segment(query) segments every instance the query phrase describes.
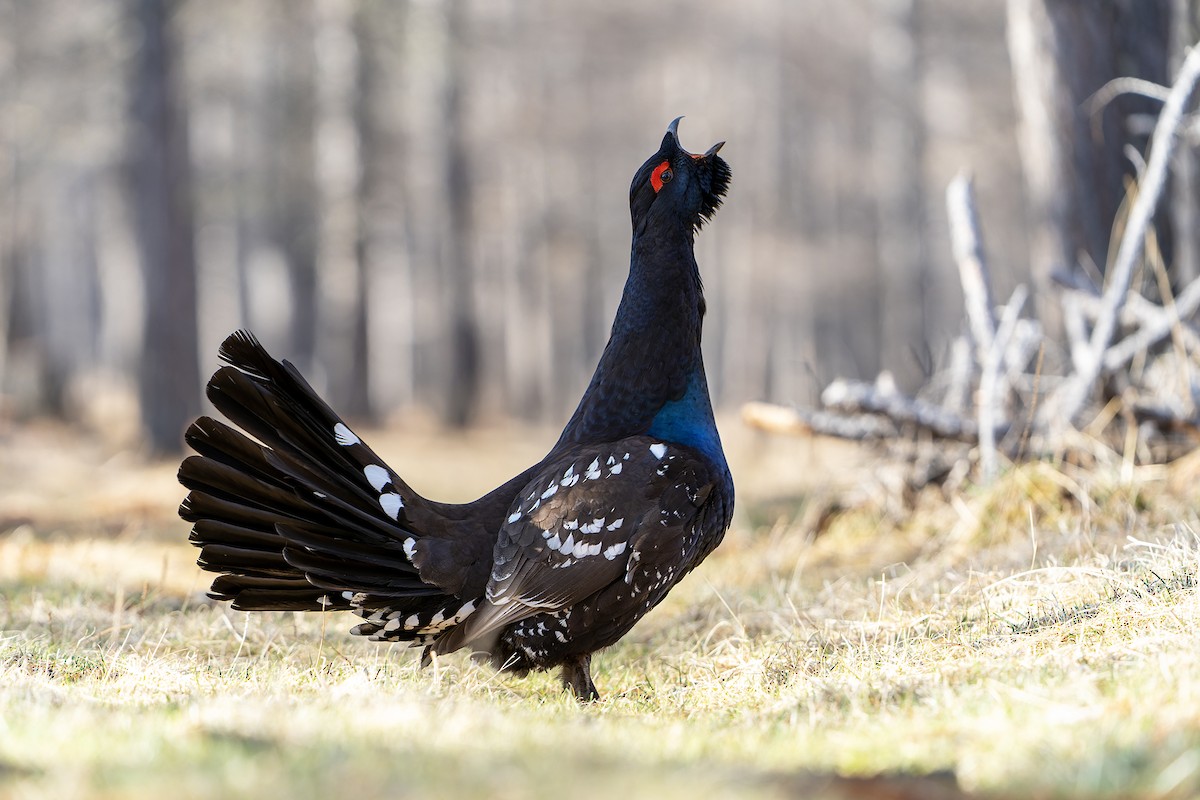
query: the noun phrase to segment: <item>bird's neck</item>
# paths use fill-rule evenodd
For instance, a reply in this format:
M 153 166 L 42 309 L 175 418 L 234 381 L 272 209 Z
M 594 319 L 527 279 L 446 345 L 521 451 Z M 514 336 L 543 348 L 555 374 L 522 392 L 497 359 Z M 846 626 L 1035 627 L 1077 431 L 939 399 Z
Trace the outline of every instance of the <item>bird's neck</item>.
M 559 445 L 597 441 L 611 441 L 632 435 L 647 434 L 694 447 L 719 463 L 725 462 L 713 417 L 700 346 L 705 303 L 698 268 L 693 254 L 691 229 L 680 229 L 665 234 L 661 231 L 639 230 L 634 235 L 630 271 L 608 343 L 582 400 L 560 438 Z

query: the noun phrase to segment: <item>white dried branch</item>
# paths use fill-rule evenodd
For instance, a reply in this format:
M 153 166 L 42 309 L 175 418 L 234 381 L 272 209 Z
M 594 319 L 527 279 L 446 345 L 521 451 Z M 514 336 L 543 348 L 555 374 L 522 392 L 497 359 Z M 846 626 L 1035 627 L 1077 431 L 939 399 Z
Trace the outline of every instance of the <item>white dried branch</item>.
M 992 311 L 993 305 L 989 274 L 983 250 L 975 201 L 973 181 L 966 173 L 959 173 L 946 188 L 946 200 L 953 256 L 958 267 L 968 325 L 974 342 L 977 363 L 982 364 L 991 347 L 995 334 L 995 322 Z
M 897 427 L 884 417 L 872 414 L 863 414 L 851 416 L 823 411 L 806 411 L 769 403 L 753 402 L 742 406 L 742 420 L 750 426 L 771 433 L 806 436 L 813 435 L 823 435 L 850 440 L 878 440 L 896 438 L 899 434 Z
M 1138 295 L 1137 300 L 1130 303 L 1130 310 L 1142 324 L 1140 329 L 1108 349 L 1104 356 L 1103 365 L 1105 372 L 1112 372 L 1121 368 L 1139 353 L 1144 352 L 1176 330 L 1187 349 L 1194 353 L 1200 351 L 1200 336 L 1193 327 L 1182 322 L 1182 318 L 1192 316 L 1200 307 L 1200 279 L 1188 285 L 1176 298 L 1172 308 L 1168 309 L 1157 306 Z
M 950 411 L 936 404 L 916 398 L 911 398 L 893 391 L 883 390 L 877 385 L 867 382 L 838 379 L 831 383 L 822 394 L 822 403 L 826 408 L 846 413 L 869 413 L 882 415 L 902 427 L 915 427 L 927 430 L 938 437 L 971 442 L 978 440 L 978 429 L 975 421 Z
M 1187 286 L 1176 298 L 1171 308 L 1161 307 L 1132 291 L 1119 315 L 1120 324 L 1139 329 L 1109 348 L 1104 357 L 1103 368 L 1106 373 L 1120 369 L 1138 354 L 1148 349 L 1175 331 L 1189 352 L 1200 353 L 1200 331 L 1184 320 L 1200 311 L 1200 279 Z M 1088 292 L 1088 287 L 1067 289 L 1063 295 L 1064 309 L 1070 305 L 1078 309 L 1082 316 L 1095 318 L 1103 311 L 1102 298 Z
M 1001 380 L 1001 367 L 1008 344 L 1012 337 L 1021 311 L 1028 297 L 1028 289 L 1020 283 L 1003 310 L 995 338 L 986 355 L 980 379 L 978 409 L 978 424 L 981 474 L 984 481 L 989 482 L 994 478 L 997 471 L 996 435 L 998 427 L 1007 428 L 1007 421 L 1003 409 L 1003 385 L 1007 383 Z
M 1117 97 L 1123 94 L 1136 94 L 1143 97 L 1164 102 L 1168 99 L 1170 88 L 1147 80 L 1130 77 L 1119 77 L 1109 81 L 1087 99 L 1084 103 L 1090 117 L 1096 115 Z

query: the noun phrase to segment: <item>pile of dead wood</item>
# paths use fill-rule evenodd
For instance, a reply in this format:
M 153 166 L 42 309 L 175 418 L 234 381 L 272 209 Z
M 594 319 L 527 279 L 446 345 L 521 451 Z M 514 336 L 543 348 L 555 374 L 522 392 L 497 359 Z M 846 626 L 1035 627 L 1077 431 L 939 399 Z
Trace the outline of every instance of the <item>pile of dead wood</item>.
M 948 365 L 915 395 L 901 392 L 886 372 L 872 382 L 838 379 L 826 387 L 817 410 L 754 403 L 744 406 L 743 417 L 750 425 L 769 431 L 880 442 L 922 465 L 922 481 L 936 481 L 978 467 L 979 478 L 990 481 L 1003 463 L 1047 456 L 1073 458 L 1098 442 L 1142 463 L 1163 463 L 1193 449 L 1200 438 L 1200 384 L 1193 375 L 1200 362 L 1200 330 L 1194 322 L 1200 309 L 1200 281 L 1189 284 L 1173 295 L 1160 264 L 1155 298 L 1131 288 L 1138 266 L 1156 267 L 1145 256 L 1152 218 L 1164 192 L 1172 154 L 1189 116 L 1185 113 L 1200 77 L 1200 49 L 1191 50 L 1164 102 L 1151 142 L 1149 155 L 1133 193 L 1115 259 L 1100 287 L 1077 271 L 1056 277 L 1056 299 L 1061 308 L 1065 341 L 1048 337 L 1037 319 L 1023 313 L 1030 292 L 1020 285 L 1002 306 L 994 303 L 970 178 L 960 175 L 946 190 L 953 246 L 964 295 L 966 330 L 953 344 Z

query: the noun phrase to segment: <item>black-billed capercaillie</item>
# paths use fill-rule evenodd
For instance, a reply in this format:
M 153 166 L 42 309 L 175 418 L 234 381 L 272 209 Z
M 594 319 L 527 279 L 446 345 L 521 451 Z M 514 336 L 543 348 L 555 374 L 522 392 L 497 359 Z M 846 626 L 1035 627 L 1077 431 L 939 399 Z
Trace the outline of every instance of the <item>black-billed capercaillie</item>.
M 185 439 L 198 454 L 183 461 L 178 478 L 190 491 L 179 513 L 194 525 L 190 538 L 201 550 L 199 565 L 216 573 L 209 595 L 244 610 L 351 610 L 364 618 L 355 634 L 425 646 L 425 657 L 467 648 L 509 671 L 562 667 L 563 682 L 582 701 L 598 697 L 590 673 L 591 654 L 616 642 L 719 544 L 730 522 L 735 492 L 713 416 L 700 346 L 705 303 L 693 246 L 694 236 L 720 205 L 731 176 L 717 145 L 696 156 L 679 146 L 676 119 L 655 154 L 637 171 L 629 191 L 633 231 L 630 271 L 607 345 L 589 385 L 556 444 L 541 461 L 473 503 L 445 505 L 419 496 L 340 419 L 288 362 L 275 361 L 248 332 L 235 332 L 220 347 L 225 365 L 214 374 L 206 390 L 213 404 L 235 427 L 204 416 L 191 425 Z

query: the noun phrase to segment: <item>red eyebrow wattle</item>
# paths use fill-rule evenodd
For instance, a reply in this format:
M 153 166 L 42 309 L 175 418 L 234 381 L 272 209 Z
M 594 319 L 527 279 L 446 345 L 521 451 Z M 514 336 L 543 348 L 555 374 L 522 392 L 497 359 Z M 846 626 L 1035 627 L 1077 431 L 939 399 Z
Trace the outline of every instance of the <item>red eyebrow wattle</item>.
M 669 161 L 664 161 L 655 168 L 652 173 L 650 178 L 652 187 L 656 193 L 660 191 L 663 185 L 662 175 L 670 166 Z

